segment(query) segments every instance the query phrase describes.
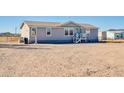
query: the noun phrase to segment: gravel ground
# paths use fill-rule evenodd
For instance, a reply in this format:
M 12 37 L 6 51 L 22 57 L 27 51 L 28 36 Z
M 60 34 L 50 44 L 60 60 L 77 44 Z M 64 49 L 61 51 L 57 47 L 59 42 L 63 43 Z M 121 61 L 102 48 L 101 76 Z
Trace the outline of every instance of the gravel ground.
M 96 43 L 92 44 L 43 44 L 33 45 L 13 44 L 0 44 L 0 76 L 3 77 L 20 77 L 24 76 L 28 77 L 39 77 L 43 76 L 48 77 L 50 76 L 55 77 L 85 77 L 89 76 L 93 77 L 96 76 L 101 77 L 120 76 L 124 76 L 124 44 L 122 43 L 117 43 L 99 44 Z

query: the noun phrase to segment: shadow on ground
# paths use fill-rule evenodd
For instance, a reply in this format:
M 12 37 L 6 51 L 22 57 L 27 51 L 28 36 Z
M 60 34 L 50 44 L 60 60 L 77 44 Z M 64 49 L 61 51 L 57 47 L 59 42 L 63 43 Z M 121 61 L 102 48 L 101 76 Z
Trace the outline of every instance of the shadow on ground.
M 18 49 L 30 49 L 28 50 L 33 49 L 47 49 L 47 50 L 52 48 L 47 48 L 35 47 L 31 47 L 30 45 L 18 44 L 0 44 L 0 48 L 5 48 Z

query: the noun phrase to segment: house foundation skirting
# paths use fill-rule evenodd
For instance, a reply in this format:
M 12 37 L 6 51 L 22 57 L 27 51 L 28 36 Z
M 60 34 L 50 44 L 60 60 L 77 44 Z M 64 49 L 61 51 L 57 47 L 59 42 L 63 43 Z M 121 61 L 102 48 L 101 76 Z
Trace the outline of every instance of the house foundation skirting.
M 38 40 L 37 43 L 42 43 L 55 44 L 62 44 L 73 43 L 73 40 Z M 80 42 L 82 43 L 95 43 L 99 41 L 97 40 L 93 39 L 95 40 L 87 40 L 87 42 L 83 41 Z M 35 41 L 31 41 L 28 43 L 35 43 Z

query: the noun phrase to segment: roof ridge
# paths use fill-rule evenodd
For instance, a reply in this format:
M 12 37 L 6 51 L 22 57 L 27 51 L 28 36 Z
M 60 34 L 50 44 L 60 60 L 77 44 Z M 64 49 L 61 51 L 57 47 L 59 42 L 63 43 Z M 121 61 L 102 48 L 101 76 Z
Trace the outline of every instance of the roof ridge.
M 44 21 L 36 21 L 24 20 L 24 22 L 34 22 L 45 23 L 62 23 L 60 22 L 56 22 Z

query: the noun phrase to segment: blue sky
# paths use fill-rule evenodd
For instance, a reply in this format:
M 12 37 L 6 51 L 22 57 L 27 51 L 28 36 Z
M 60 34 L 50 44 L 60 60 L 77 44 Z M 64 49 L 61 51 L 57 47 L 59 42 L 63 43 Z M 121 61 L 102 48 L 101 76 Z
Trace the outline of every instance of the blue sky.
M 14 33 L 15 31 L 15 27 L 17 27 L 18 28 L 17 32 L 19 32 L 19 28 L 20 24 L 25 20 L 40 21 L 45 21 L 60 22 L 72 21 L 83 23 L 87 23 L 92 24 L 100 28 L 101 31 L 104 31 L 111 28 L 124 28 L 124 16 L 0 16 L 0 33 L 3 32 L 10 32 Z

